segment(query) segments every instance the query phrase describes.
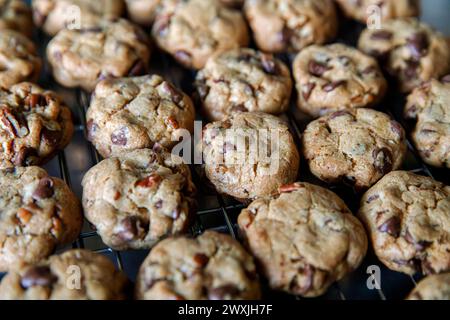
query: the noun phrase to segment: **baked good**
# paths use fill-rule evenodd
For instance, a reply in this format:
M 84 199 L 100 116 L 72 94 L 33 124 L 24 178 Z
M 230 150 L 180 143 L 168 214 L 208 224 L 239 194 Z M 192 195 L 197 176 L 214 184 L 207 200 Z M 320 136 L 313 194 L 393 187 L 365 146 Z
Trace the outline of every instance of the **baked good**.
M 13 30 L 21 33 L 29 37 L 31 37 L 33 29 L 32 12 L 28 5 L 22 0 L 0 0 L 0 29 L 2 33 L 5 30 Z
M 14 270 L 28 263 L 35 263 L 49 256 L 57 246 L 73 242 L 79 234 L 82 224 L 81 208 L 78 199 L 64 182 L 58 178 L 50 177 L 45 170 L 38 167 L 18 167 L 0 170 L 0 220 L 0 271 Z
M 324 293 L 333 282 L 341 279 L 346 275 L 357 268 L 365 256 L 367 248 L 367 238 L 362 224 L 355 218 L 342 200 L 334 193 L 321 187 L 301 182 L 280 187 L 280 194 L 271 198 L 262 198 L 255 201 L 242 211 L 238 218 L 239 230 L 245 240 L 247 246 L 257 261 L 271 288 L 306 297 L 315 297 Z
M 54 92 L 45 90 L 33 84 L 24 82 L 13 86 L 8 89 L 0 88 L 0 139 L 1 143 L 0 168 L 5 168 L 17 166 L 39 165 L 47 162 L 60 150 L 70 143 L 74 129 L 70 110 Z
M 0 71 L 0 87 L 8 88 L 15 84 L 25 81 L 37 82 L 41 70 L 42 62 L 38 55 L 37 50 L 33 42 L 23 35 L 15 31 L 5 30 L 0 30 L 0 55 L 2 59 Z
M 351 47 L 341 44 L 334 44 L 326 46 L 311 46 L 301 51 L 294 60 L 293 69 L 298 95 L 297 105 L 300 110 L 314 117 L 321 116 L 339 110 L 349 110 L 364 107 L 372 107 L 381 101 L 387 90 L 387 84 L 376 60 Z
M 186 231 L 193 214 L 195 189 L 188 166 L 176 163 L 181 160 L 164 151 L 157 152 L 150 149 L 142 149 L 120 154 L 102 161 L 87 172 L 82 181 L 83 189 L 83 205 L 86 218 L 93 224 L 105 243 L 116 250 L 139 249 L 149 249 L 161 238 Z
M 153 36 L 158 46 L 163 50 L 167 52 L 175 58 L 179 63 L 188 68 L 199 69 L 204 66 L 208 58 L 215 54 L 231 49 L 240 47 L 247 46 L 249 42 L 249 37 L 247 27 L 244 19 L 240 11 L 225 6 L 216 0 L 211 1 L 197 0 L 167 0 L 162 3 L 161 9 L 157 15 L 152 30 Z
M 163 240 L 153 248 L 141 266 L 138 275 L 136 283 L 136 298 L 144 300 L 224 300 L 259 299 L 261 294 L 253 258 L 243 249 L 239 243 L 228 235 L 222 234 L 212 231 L 207 231 L 196 238 L 180 237 L 173 237 Z
M 118 152 L 151 147 L 156 143 L 170 149 L 178 142 L 180 132 L 186 130 L 193 132 L 195 113 L 193 103 L 189 97 L 159 76 L 152 75 L 148 76 L 105 80 L 99 83 L 94 93 L 90 107 L 87 112 L 87 124 L 88 138 L 94 145 L 102 156 L 107 157 Z
M 423 161 L 433 166 L 450 168 L 450 75 L 441 79 L 441 81 L 434 79 L 417 88 L 409 95 L 404 113 L 406 118 L 416 122 L 415 127 L 412 133 L 412 139 Z
M 223 5 L 224 3 L 224 5 L 236 8 L 240 8 L 244 4 L 245 0 L 220 0 Z
M 246 0 L 244 7 L 244 11 L 252 30 L 255 41 L 259 49 L 266 52 L 278 53 L 287 51 L 292 52 L 297 52 L 310 45 L 315 44 L 323 44 L 331 40 L 336 36 L 338 29 L 338 20 L 335 6 L 333 0 Z
M 14 270 L 7 274 L 0 284 L 0 300 L 121 300 L 126 298 L 129 283 L 125 275 L 121 272 L 116 270 L 114 265 L 106 256 L 82 249 L 73 249 L 58 255 L 54 255 L 42 262 L 25 267 L 19 270 Z
M 150 56 L 149 41 L 143 30 L 129 22 L 123 19 L 113 22 L 104 22 L 96 28 L 71 30 L 66 29 L 59 32 L 49 43 L 47 49 L 47 58 L 53 69 L 53 75 L 59 83 L 67 87 L 81 87 L 87 91 L 92 91 L 100 80 L 107 78 L 115 78 L 127 76 L 137 76 L 147 73 Z
M 155 18 L 156 12 L 158 7 L 162 0 L 125 0 L 127 5 L 128 15 L 132 21 L 141 25 L 150 26 L 153 22 Z
M 391 76 L 397 79 L 401 92 L 409 92 L 424 82 L 434 78 L 438 78 L 450 72 L 450 49 L 447 45 L 446 40 L 444 36 L 427 25 L 413 18 L 391 20 L 383 22 L 382 29 L 365 29 L 361 34 L 358 45 L 361 50 L 368 54 L 378 58 L 380 62 Z
M 400 124 L 384 113 L 369 109 L 360 108 L 352 111 L 339 111 L 309 123 L 302 137 L 303 154 L 307 161 L 311 172 L 320 179 L 328 183 L 337 183 L 344 182 L 353 186 L 359 191 L 370 187 L 391 170 L 397 170 L 402 164 L 407 152 L 407 147 L 404 130 Z
M 292 88 L 292 82 L 289 70 L 285 64 L 271 55 L 255 51 L 251 49 L 235 49 L 210 58 L 205 67 L 197 73 L 196 80 L 197 93 L 201 100 L 205 115 L 212 120 L 222 120 L 236 111 L 250 112 L 259 111 L 272 114 L 279 114 L 284 112 L 288 109 Z
M 252 113 L 236 113 L 224 120 L 209 124 L 204 128 L 203 141 L 203 157 L 206 176 L 215 187 L 218 192 L 229 195 L 244 202 L 276 193 L 281 185 L 291 183 L 296 180 L 299 168 L 299 155 L 293 138 L 285 122 L 274 116 L 257 112 Z
M 359 216 L 364 223 L 370 235 L 375 252 L 380 260 L 388 267 L 393 270 L 410 274 L 421 272 L 426 275 L 450 271 L 450 187 L 445 185 L 430 178 L 403 171 L 395 171 L 388 174 L 374 186 L 366 192 L 361 201 Z
M 48 34 L 52 36 L 56 35 L 59 31 L 66 28 L 71 29 L 87 29 L 96 28 L 101 24 L 103 20 L 114 20 L 120 17 L 125 12 L 125 5 L 123 0 L 36 0 L 32 0 L 33 16 L 35 25 L 43 29 Z
M 443 273 L 445 274 L 433 275 L 429 276 L 420 281 L 417 285 L 415 289 L 411 292 L 407 298 L 409 300 L 450 300 L 450 273 Z

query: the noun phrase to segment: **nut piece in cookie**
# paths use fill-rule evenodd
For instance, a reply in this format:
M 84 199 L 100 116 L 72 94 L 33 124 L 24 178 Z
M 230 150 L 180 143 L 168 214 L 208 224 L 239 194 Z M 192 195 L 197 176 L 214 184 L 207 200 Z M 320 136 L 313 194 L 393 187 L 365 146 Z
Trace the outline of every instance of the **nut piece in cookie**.
M 238 218 L 239 229 L 249 250 L 256 259 L 271 288 L 306 297 L 316 297 L 322 295 L 332 283 L 341 279 L 360 265 L 367 251 L 367 238 L 362 224 L 355 218 L 342 200 L 334 193 L 321 187 L 306 183 L 295 183 L 280 187 L 280 194 L 271 198 L 263 198 L 255 201 L 242 211 Z
M 142 300 L 255 300 L 261 297 L 260 287 L 253 258 L 246 252 L 238 242 L 228 235 L 222 234 L 212 231 L 207 231 L 196 238 L 182 237 L 173 237 L 163 240 L 153 248 L 141 266 L 136 281 L 136 298 Z
M 1 33 L 7 30 L 13 30 L 21 33 L 31 38 L 33 29 L 32 12 L 28 5 L 22 0 L 0 0 L 0 31 Z
M 425 278 L 418 283 L 415 289 L 411 292 L 407 298 L 407 300 L 450 300 L 450 273 L 442 273 L 444 274 L 431 275 Z

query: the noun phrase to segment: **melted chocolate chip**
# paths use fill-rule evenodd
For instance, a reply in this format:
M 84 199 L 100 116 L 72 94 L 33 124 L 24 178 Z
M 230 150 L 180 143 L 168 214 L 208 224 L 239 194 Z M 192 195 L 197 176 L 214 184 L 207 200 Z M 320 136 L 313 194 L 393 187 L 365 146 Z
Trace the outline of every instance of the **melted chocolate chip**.
M 329 118 L 330 118 L 330 120 L 343 116 L 351 116 L 353 119 L 353 115 L 347 111 L 343 110 L 339 111 L 338 111 L 331 114 Z
M 318 62 L 314 60 L 311 60 L 308 64 L 308 69 L 309 73 L 317 77 L 321 77 L 325 72 L 331 69 L 330 67 L 329 67 L 325 64 Z
M 121 222 L 120 226 L 121 230 L 117 235 L 120 239 L 126 242 L 131 241 L 143 237 L 148 229 L 148 224 L 145 224 L 139 217 L 135 216 L 131 216 L 124 218 Z
M 45 177 L 40 179 L 37 186 L 32 195 L 34 199 L 39 199 L 37 200 L 49 198 L 53 196 L 54 192 L 53 186 L 54 186 L 53 180 L 49 177 Z
M 400 138 L 401 139 L 403 139 L 405 134 L 404 135 L 404 131 L 401 125 L 396 121 L 391 121 L 391 130 L 397 134 Z
M 378 230 L 383 233 L 387 233 L 393 237 L 398 238 L 400 234 L 401 228 L 401 222 L 399 218 L 395 216 L 394 216 L 385 221 L 382 225 L 378 227 Z
M 56 131 L 48 129 L 45 127 L 43 127 L 41 131 L 41 140 L 43 141 L 47 144 L 51 146 L 56 146 L 58 145 L 60 141 L 62 136 L 62 132 L 60 131 Z
M 265 54 L 262 54 L 261 57 L 261 61 L 263 69 L 267 74 L 275 75 L 278 73 L 276 61 L 270 56 Z
M 305 100 L 308 101 L 310 97 L 312 92 L 316 86 L 316 84 L 310 82 L 303 86 L 302 95 Z
M 193 258 L 195 263 L 201 267 L 203 268 L 204 267 L 208 264 L 209 260 L 209 257 L 204 254 L 201 253 L 197 253 Z
M 32 267 L 28 269 L 22 277 L 20 282 L 22 287 L 26 289 L 36 286 L 43 286 L 48 287 L 54 284 L 57 280 L 56 276 L 52 275 L 50 268 L 45 266 L 35 266 L 37 267 Z
M 378 199 L 379 199 L 379 195 L 374 195 L 370 196 L 367 200 L 366 203 L 369 204 L 374 201 Z
M 19 150 L 19 152 L 14 156 L 13 161 L 14 165 L 19 166 L 25 166 L 33 164 L 35 161 L 34 157 L 37 157 L 37 151 L 33 148 L 28 147 L 24 147 Z
M 373 40 L 388 40 L 392 39 L 393 35 L 393 33 L 389 31 L 385 30 L 379 30 L 381 31 L 376 31 L 371 34 L 370 38 Z
M 373 151 L 372 155 L 374 159 L 374 166 L 377 171 L 382 174 L 385 174 L 391 171 L 393 167 L 393 157 L 391 151 L 390 151 L 386 148 L 378 148 Z
M 427 55 L 429 44 L 429 40 L 427 34 L 423 32 L 418 32 L 420 33 L 416 33 L 408 39 L 407 40 L 407 46 L 409 49 L 412 55 L 415 60 L 420 60 L 420 58 L 426 55 Z
M 345 84 L 347 82 L 344 80 L 339 80 L 341 81 L 331 82 L 329 83 L 324 85 L 322 88 L 325 92 L 331 92 L 337 88 L 338 87 Z

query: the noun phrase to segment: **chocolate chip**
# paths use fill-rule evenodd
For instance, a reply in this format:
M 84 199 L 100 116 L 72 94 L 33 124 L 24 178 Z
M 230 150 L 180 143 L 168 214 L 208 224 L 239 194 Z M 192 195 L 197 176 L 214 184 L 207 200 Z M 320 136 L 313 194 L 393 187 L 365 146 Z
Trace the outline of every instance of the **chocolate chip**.
M 22 288 L 27 289 L 36 286 L 42 286 L 49 287 L 54 284 L 57 280 L 56 276 L 52 275 L 50 268 L 46 266 L 38 266 L 29 268 L 21 278 L 21 283 Z
M 379 195 L 374 195 L 370 196 L 367 200 L 366 203 L 369 204 L 374 201 L 378 199 L 379 199 Z
M 423 32 L 419 32 L 417 33 L 416 33 L 408 39 L 407 40 L 407 46 L 409 49 L 414 59 L 418 60 L 422 57 L 426 55 L 428 50 L 429 44 L 429 40 L 427 34 Z
M 208 299 L 211 300 L 224 300 L 225 298 L 232 299 L 236 297 L 240 292 L 240 291 L 235 285 L 229 284 L 227 285 L 223 285 L 219 287 L 213 288 L 208 291 Z
M 122 240 L 126 242 L 134 240 L 143 237 L 148 229 L 148 224 L 143 222 L 139 217 L 135 216 L 129 216 L 125 218 L 120 222 L 120 232 L 117 233 L 117 236 Z
M 167 16 L 160 16 L 155 22 L 155 31 L 158 36 L 163 37 L 167 35 L 167 32 L 169 28 L 171 17 L 170 15 L 165 15 Z
M 25 166 L 34 164 L 35 160 L 34 158 L 38 157 L 37 156 L 37 152 L 34 148 L 26 147 L 22 147 L 16 154 L 13 159 L 13 161 L 14 165 L 19 166 Z
M 204 254 L 200 253 L 196 254 L 195 255 L 193 258 L 195 263 L 201 267 L 203 268 L 204 267 L 208 264 L 209 260 L 209 257 Z
M 44 177 L 39 180 L 37 187 L 34 191 L 32 195 L 34 199 L 44 199 L 49 198 L 53 196 L 54 192 L 53 186 L 54 186 L 53 180 L 49 177 Z
M 161 209 L 163 205 L 163 200 L 159 200 L 155 202 L 154 207 L 157 209 Z
M 325 72 L 331 69 L 330 67 L 329 67 L 325 64 L 318 62 L 314 60 L 310 60 L 308 64 L 308 69 L 309 73 L 317 77 L 321 77 Z
M 126 127 L 122 127 L 111 134 L 111 142 L 115 145 L 125 146 L 126 145 L 128 140 L 127 137 L 128 130 Z
M 393 33 L 389 31 L 385 30 L 381 30 L 379 31 L 373 32 L 370 37 L 373 40 L 388 40 L 392 39 L 393 35 Z
M 312 92 L 316 86 L 316 84 L 310 82 L 303 86 L 302 95 L 305 100 L 308 101 L 310 97 Z
M 133 64 L 128 73 L 129 76 L 139 76 L 145 74 L 147 69 L 146 65 L 142 59 L 139 59 Z
M 191 65 L 192 61 L 192 57 L 190 53 L 186 51 L 182 50 L 177 50 L 174 55 L 176 60 L 185 65 Z
M 378 227 L 378 230 L 383 233 L 387 233 L 393 237 L 398 238 L 400 234 L 401 228 L 401 222 L 399 218 L 395 216 L 394 216 L 385 221 L 382 225 Z
M 275 75 L 278 73 L 277 70 L 277 65 L 273 57 L 266 54 L 262 54 L 261 57 L 262 66 L 264 71 L 268 74 Z
M 91 119 L 87 122 L 86 127 L 86 131 L 87 129 L 86 135 L 87 133 L 87 139 L 92 142 L 93 141 L 97 130 L 98 130 L 98 125 L 92 120 L 94 119 Z
M 391 171 L 393 167 L 393 157 L 391 151 L 390 151 L 386 148 L 378 148 L 374 149 L 372 154 L 374 161 L 374 166 L 377 171 L 382 174 L 385 174 Z
M 339 110 L 341 111 L 337 111 L 331 114 L 329 117 L 330 120 L 343 116 L 351 116 L 353 119 L 353 115 L 349 112 L 344 110 Z
M 446 83 L 450 83 L 450 74 L 448 75 L 447 75 L 441 78 L 441 82 Z
M 41 140 L 45 142 L 47 144 L 51 146 L 57 146 L 59 143 L 62 137 L 62 133 L 61 131 L 57 131 L 51 130 L 45 127 L 43 127 L 41 131 Z
M 279 42 L 283 44 L 283 45 L 287 45 L 290 43 L 292 36 L 293 38 L 294 33 L 291 29 L 286 26 L 284 26 L 281 32 L 278 33 L 278 36 Z
M 345 84 L 347 82 L 344 80 L 339 80 L 341 81 L 331 82 L 329 83 L 324 85 L 322 88 L 325 92 L 330 92 L 334 90 L 338 87 Z
M 410 60 L 406 62 L 406 66 L 403 71 L 405 76 L 408 78 L 416 78 L 417 76 L 417 69 L 418 69 L 420 65 L 421 64 L 415 61 Z
M 409 231 L 410 230 L 406 230 L 405 235 L 404 237 L 407 242 L 414 245 L 415 249 L 419 251 L 423 251 L 432 244 L 432 242 L 424 241 L 416 241 Z
M 240 105 L 234 105 L 231 110 L 234 112 L 248 112 L 248 109 L 242 104 L 238 104 Z

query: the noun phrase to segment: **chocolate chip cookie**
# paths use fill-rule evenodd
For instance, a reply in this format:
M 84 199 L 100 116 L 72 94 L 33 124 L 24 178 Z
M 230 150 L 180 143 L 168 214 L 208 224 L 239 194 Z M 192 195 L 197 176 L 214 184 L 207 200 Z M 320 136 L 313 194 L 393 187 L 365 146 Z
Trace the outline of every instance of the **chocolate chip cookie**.
M 42 63 L 38 55 L 37 50 L 33 42 L 23 35 L 17 32 L 8 30 L 0 30 L 0 54 L 1 58 L 0 65 L 0 87 L 8 88 L 15 84 L 26 81 L 36 82 L 38 79 Z
M 192 182 L 189 169 L 186 165 L 176 163 L 182 160 L 164 151 L 157 152 L 149 149 L 143 149 L 124 153 L 104 160 L 88 171 L 82 181 L 83 189 L 83 205 L 86 218 L 94 225 L 105 243 L 116 250 L 137 249 L 146 249 L 151 247 L 162 238 L 185 231 L 189 224 L 193 214 L 195 187 Z
M 58 255 L 51 256 L 48 260 L 13 271 L 7 274 L 0 284 L 0 300 L 121 300 L 126 298 L 129 283 L 125 275 L 121 272 L 116 270 L 114 265 L 106 256 L 82 249 L 73 249 Z
M 256 200 L 247 208 L 242 211 L 238 218 L 239 229 L 250 251 L 255 257 L 268 281 L 271 288 L 306 297 L 315 297 L 323 294 L 332 283 L 341 279 L 346 275 L 357 268 L 366 254 L 367 246 L 367 238 L 362 224 L 355 218 L 342 200 L 334 193 L 324 188 L 306 183 L 295 183 L 280 187 L 280 194 L 272 198 L 264 198 Z
M 445 274 L 433 275 L 429 276 L 425 278 L 418 283 L 416 287 L 410 294 L 407 298 L 409 300 L 450 300 L 450 273 L 443 273 Z
M 81 87 L 87 91 L 92 91 L 100 80 L 107 78 L 116 78 L 126 76 L 136 76 L 145 74 L 148 69 L 150 54 L 149 41 L 143 30 L 129 22 L 122 19 L 115 22 L 104 22 L 96 28 L 70 30 L 66 29 L 59 32 L 49 43 L 47 49 L 47 58 L 53 69 L 53 75 L 59 83 L 67 87 Z
M 251 27 L 257 45 L 262 51 L 276 53 L 288 51 L 293 52 L 297 52 L 310 45 L 315 44 L 323 44 L 331 40 L 336 36 L 338 28 L 338 20 L 335 6 L 332 0 L 249 0 L 245 2 L 244 11 Z
M 450 187 L 445 185 L 430 178 L 403 171 L 396 171 L 390 173 L 383 178 L 364 195 L 361 201 L 359 216 L 364 222 L 371 237 L 375 252 L 380 260 L 388 267 L 393 270 L 410 274 L 421 272 L 426 275 L 450 271 Z
M 389 74 L 398 80 L 401 92 L 409 92 L 424 82 L 434 78 L 438 78 L 450 72 L 450 49 L 447 45 L 445 37 L 440 33 L 435 31 L 430 27 L 413 18 L 407 19 L 400 19 L 383 22 L 382 29 L 364 29 L 359 40 L 359 48 L 366 53 L 378 58 Z
M 407 151 L 405 133 L 401 125 L 385 114 L 374 110 L 361 108 L 351 111 L 339 111 L 330 115 L 319 118 L 308 125 L 302 137 L 303 153 L 309 165 L 311 172 L 320 179 L 329 183 L 336 183 L 345 182 L 360 190 L 370 187 L 391 170 L 397 170 L 402 164 Z
M 6 89 L 0 87 L 0 139 L 1 145 L 0 168 L 5 168 L 17 166 L 24 166 L 44 164 L 69 143 L 72 137 L 74 129 L 70 110 L 54 92 L 45 90 L 31 83 L 21 83 Z
M 244 19 L 240 11 L 225 6 L 216 0 L 212 1 L 196 0 L 167 0 L 162 3 L 163 5 L 156 18 L 152 31 L 154 37 L 159 47 L 173 56 L 179 63 L 188 68 L 200 69 L 204 66 L 208 58 L 215 54 L 231 49 L 240 47 L 247 46 L 249 42 L 249 37 L 247 27 Z
M 252 113 L 237 113 L 224 120 L 209 124 L 204 128 L 203 141 L 203 151 L 204 167 L 206 175 L 219 193 L 226 194 L 244 202 L 260 197 L 268 196 L 277 192 L 279 186 L 296 181 L 299 168 L 299 155 L 293 138 L 285 122 L 274 116 L 257 112 Z
M 158 6 L 161 2 L 161 0 L 125 0 L 127 7 L 128 15 L 133 22 L 146 26 L 150 26 L 154 21 Z
M 29 37 L 31 37 L 33 29 L 32 12 L 28 5 L 22 0 L 0 0 L 0 31 L 4 33 L 4 30 L 13 30 L 21 33 Z
M 311 46 L 301 51 L 294 60 L 293 69 L 298 95 L 298 109 L 314 117 L 321 116 L 339 110 L 349 110 L 364 107 L 372 107 L 381 101 L 387 91 L 387 84 L 384 78 L 376 60 L 351 47 L 341 44 L 334 44 L 326 46 Z
M 0 220 L 0 272 L 15 269 L 27 263 L 35 263 L 49 256 L 57 246 L 73 242 L 77 237 L 80 231 L 82 223 L 81 207 L 77 198 L 62 180 L 49 176 L 45 170 L 38 167 L 18 167 L 0 170 Z
M 249 299 L 254 300 L 260 298 L 260 288 L 253 258 L 243 249 L 239 243 L 228 235 L 222 234 L 212 231 L 207 231 L 196 238 L 180 237 L 173 237 L 162 241 L 154 247 L 141 266 L 136 283 L 136 295 L 137 299 L 154 300 L 234 300 Z
M 450 75 L 441 79 L 441 81 L 434 79 L 420 87 L 416 88 L 408 98 L 404 113 L 406 118 L 416 122 L 414 130 L 412 133 L 412 139 L 423 161 L 433 166 L 450 168 Z
M 56 35 L 59 31 L 66 28 L 74 30 L 77 29 L 87 29 L 96 28 L 101 25 L 103 20 L 113 20 L 118 18 L 125 12 L 125 4 L 123 0 L 37 0 L 33 0 L 32 3 L 34 21 L 35 25 L 41 28 L 48 34 L 52 36 Z
M 189 97 L 158 75 L 107 80 L 100 82 L 95 91 L 89 108 L 87 112 L 87 124 L 88 138 L 94 145 L 102 156 L 108 157 L 118 152 L 151 147 L 156 143 L 170 149 L 178 142 L 181 133 L 185 130 L 193 132 L 195 113 L 193 103 Z
M 258 52 L 251 49 L 235 49 L 209 59 L 205 67 L 197 74 L 196 81 L 197 92 L 202 102 L 204 113 L 211 120 L 222 120 L 236 111 L 247 112 L 259 111 L 274 114 L 284 113 L 288 109 L 292 86 L 292 82 L 289 70 L 285 64 L 271 55 Z

